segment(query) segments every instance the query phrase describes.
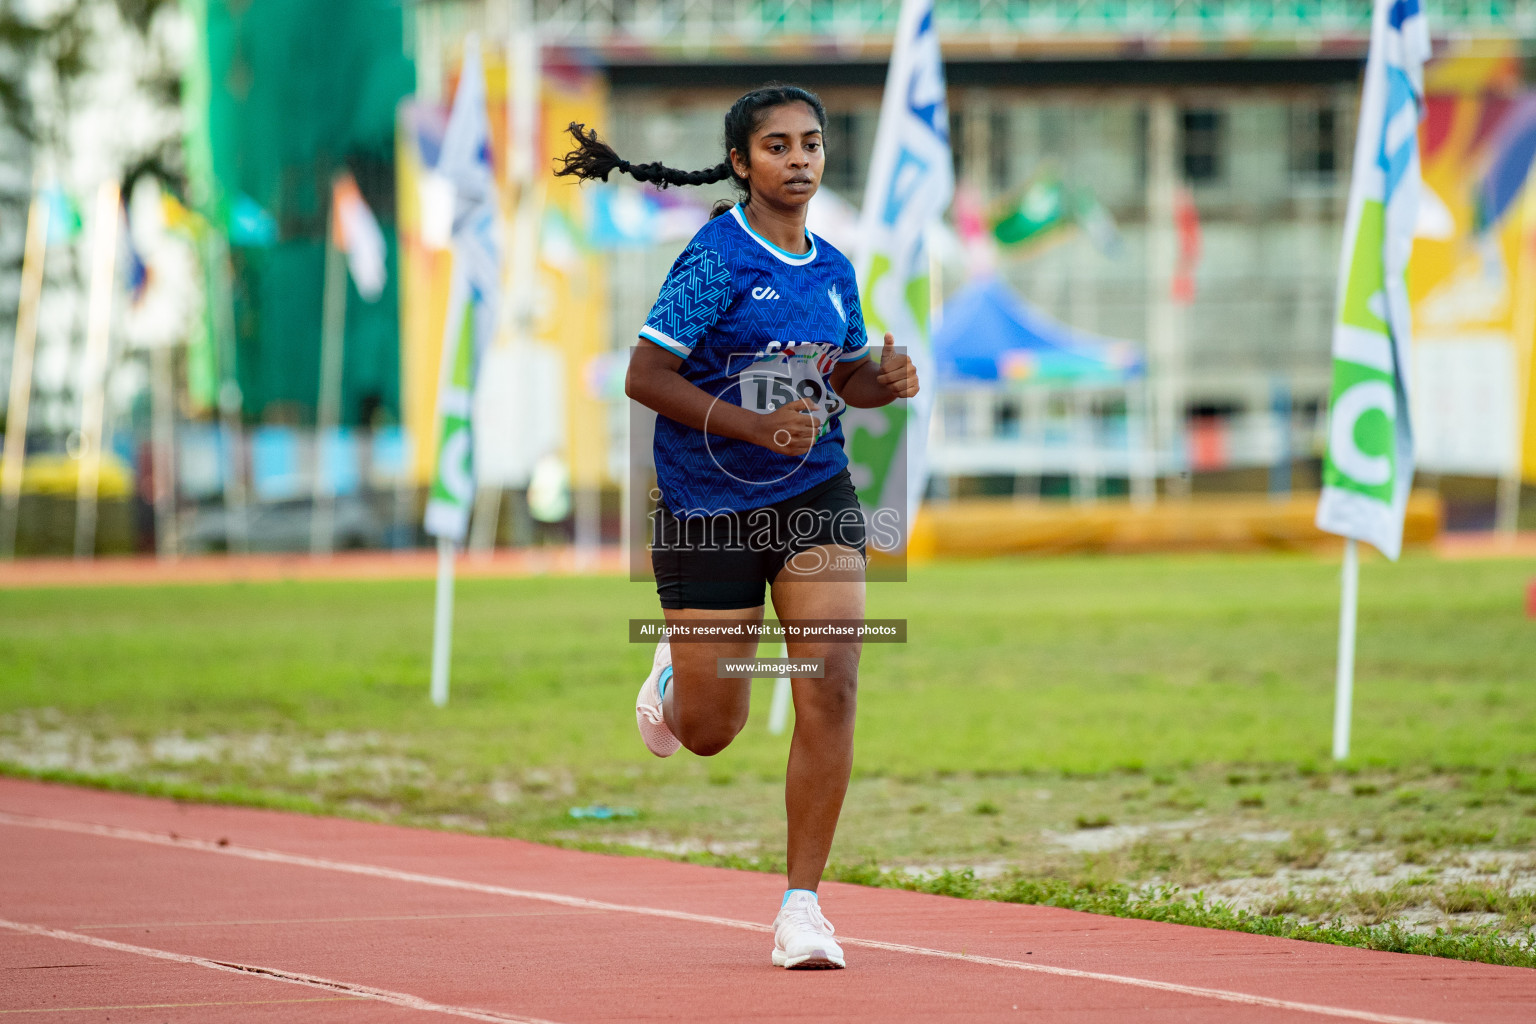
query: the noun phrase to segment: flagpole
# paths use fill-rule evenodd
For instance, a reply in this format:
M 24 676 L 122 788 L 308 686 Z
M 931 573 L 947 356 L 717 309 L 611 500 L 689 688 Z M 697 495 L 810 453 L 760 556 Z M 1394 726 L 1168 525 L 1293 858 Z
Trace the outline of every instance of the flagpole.
M 1146 201 L 1147 213 L 1147 375 L 1154 442 L 1164 482 L 1164 496 L 1181 498 L 1188 497 L 1187 463 L 1184 442 L 1184 389 L 1185 357 L 1179 310 L 1172 298 L 1174 270 L 1179 258 L 1174 216 L 1178 178 L 1176 108 L 1171 95 L 1157 94 L 1148 104 Z
M 782 735 L 787 725 L 788 715 L 792 702 L 792 685 L 789 677 L 780 677 L 775 680 L 775 688 L 770 706 L 768 728 L 771 735 Z M 788 658 L 787 642 L 781 645 L 781 656 Z
M 327 465 L 326 442 L 339 423 L 342 385 L 347 288 L 344 256 L 336 238 L 336 206 L 333 187 L 332 222 L 326 234 L 326 246 L 321 355 L 320 389 L 317 410 L 315 445 L 315 469 L 311 521 L 311 555 L 317 557 L 330 557 L 334 547 L 335 501 L 334 468 Z
M 168 344 L 158 344 L 150 351 L 151 395 L 151 470 L 153 482 L 152 502 L 154 510 L 156 558 L 168 561 L 177 557 L 179 545 L 178 525 L 176 521 L 176 493 L 174 459 L 175 433 L 175 407 L 174 352 Z
M 98 495 L 104 431 L 105 385 L 109 348 L 120 195 L 116 181 L 106 181 L 98 189 L 87 319 L 86 346 L 83 366 L 84 386 L 81 418 L 75 542 L 75 558 L 84 559 L 94 557 L 97 526 Z
M 532 343 L 537 263 L 538 233 L 535 162 L 542 53 L 534 25 L 531 0 L 514 0 L 511 6 L 506 44 L 510 78 L 507 111 L 507 166 L 515 197 L 508 233 L 509 255 L 505 285 L 508 302 L 499 310 L 507 331 L 500 343 L 519 349 Z M 478 479 L 468 549 L 475 557 L 489 557 L 496 545 L 504 491 L 502 479 Z M 527 443 L 526 438 L 498 443 Z M 493 442 L 477 438 L 477 444 Z
M 474 343 L 464 335 L 464 326 L 455 332 L 450 325 L 474 316 L 470 288 L 456 268 L 450 292 L 448 328 L 445 333 L 440 374 L 437 417 L 439 438 L 434 481 L 430 488 L 425 523 L 427 532 L 436 536 L 438 557 L 429 695 L 433 706 L 446 707 L 449 695 L 453 615 L 456 540 L 464 539 L 473 487 L 472 456 L 463 455 L 466 465 L 456 467 L 449 464 L 458 457 L 449 449 L 450 423 L 454 415 L 463 416 L 472 405 L 467 380 L 459 379 L 456 372 L 462 363 L 459 347 Z M 451 486 L 447 482 L 456 469 L 465 477 Z M 463 408 L 455 410 L 448 407 L 454 401 Z M 436 493 L 439 489 L 447 491 L 441 498 Z M 471 443 L 466 436 L 463 443 L 466 447 Z M 463 385 L 455 392 L 453 384 Z
M 438 537 L 438 555 L 430 695 L 432 703 L 439 708 L 446 706 L 449 694 L 449 673 L 451 654 L 455 566 L 453 541 L 446 537 Z
M 1496 522 L 1499 532 L 1510 542 L 1518 535 L 1520 506 L 1524 475 L 1526 441 L 1529 429 L 1533 343 L 1536 339 L 1536 275 L 1536 203 L 1536 186 L 1528 181 L 1519 208 L 1517 235 L 1518 245 L 1514 271 L 1516 306 L 1513 318 L 1514 359 L 1516 372 L 1515 391 L 1516 400 L 1514 417 L 1515 433 L 1511 463 L 1500 480 L 1497 495 Z
M 30 207 L 23 259 L 22 277 L 11 369 L 8 411 L 3 453 L 0 457 L 0 557 L 14 559 L 25 454 L 25 443 L 31 391 L 38 311 L 43 283 L 43 272 L 46 255 L 49 207 L 40 194 L 35 194 Z
M 1341 598 L 1332 758 L 1342 762 L 1349 757 L 1358 598 L 1358 559 L 1357 540 L 1346 537 L 1342 570 Z
M 211 251 L 210 300 L 213 305 L 220 379 L 217 400 L 224 450 L 223 498 L 225 510 L 225 529 L 226 547 L 229 552 L 244 555 L 249 552 L 249 503 L 245 480 L 245 444 L 242 420 L 243 398 L 238 380 L 236 327 L 234 319 L 233 266 L 226 235 L 210 231 L 209 247 Z
M 943 315 L 942 310 L 944 299 L 943 263 L 936 244 L 938 240 L 937 221 L 929 224 L 925 234 L 925 244 L 928 260 L 929 290 L 928 301 L 929 319 L 928 328 L 930 337 L 941 328 Z

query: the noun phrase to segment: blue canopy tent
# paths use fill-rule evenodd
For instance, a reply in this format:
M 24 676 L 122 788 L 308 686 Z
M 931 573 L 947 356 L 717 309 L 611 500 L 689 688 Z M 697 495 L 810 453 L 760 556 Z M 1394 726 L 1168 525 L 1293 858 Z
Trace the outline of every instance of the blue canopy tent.
M 932 338 L 938 386 L 1007 385 L 1011 383 L 1051 383 L 1085 385 L 1116 385 L 1144 375 L 1144 361 L 1133 343 L 1102 338 L 1058 323 L 1030 308 L 994 276 L 969 283 L 943 304 L 941 325 Z
M 1110 478 L 1128 479 L 1131 493 L 1145 500 L 1153 493 L 1156 464 L 1147 417 L 1145 361 L 1134 343 L 1104 338 L 1063 325 L 1033 310 L 995 277 L 970 282 L 946 302 L 932 343 L 937 402 L 928 460 L 943 493 L 950 477 L 1013 476 L 1013 493 L 1020 493 L 1020 481 L 1033 478 L 1040 489 L 1046 476 L 1066 476 L 1073 496 L 1086 499 L 1100 492 L 1100 481 Z

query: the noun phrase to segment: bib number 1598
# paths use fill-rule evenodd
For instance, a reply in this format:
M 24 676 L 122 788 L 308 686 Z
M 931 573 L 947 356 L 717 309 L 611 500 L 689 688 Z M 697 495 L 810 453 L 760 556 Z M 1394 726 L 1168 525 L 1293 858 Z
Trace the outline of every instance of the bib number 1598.
M 794 350 L 759 358 L 738 375 L 742 406 L 762 414 L 767 414 L 784 405 L 807 399 L 815 406 L 819 406 L 827 419 L 842 411 L 845 403 L 824 382 L 821 365 L 823 361 L 818 346 L 801 346 Z
M 819 380 L 809 378 L 793 379 L 785 375 L 769 372 L 753 372 L 743 375 L 742 386 L 744 405 L 760 413 L 768 413 L 785 404 L 807 399 L 818 405 L 823 405 L 825 389 Z

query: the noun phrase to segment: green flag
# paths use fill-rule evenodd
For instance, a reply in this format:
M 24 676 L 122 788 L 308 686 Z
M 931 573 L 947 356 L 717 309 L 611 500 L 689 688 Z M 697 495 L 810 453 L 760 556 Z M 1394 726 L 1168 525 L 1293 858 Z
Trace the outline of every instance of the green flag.
M 450 306 L 450 323 L 457 319 L 458 329 L 445 340 L 444 363 L 438 399 L 438 431 L 435 474 L 430 490 L 424 525 L 429 534 L 459 541 L 464 537 L 474 496 L 472 417 L 475 355 L 474 308 L 466 289 L 460 289 Z
M 1341 262 L 1340 299 L 1333 335 L 1333 380 L 1329 412 L 1328 446 L 1316 523 L 1323 530 L 1372 544 L 1391 560 L 1400 554 L 1404 515 L 1414 470 L 1409 407 L 1410 320 L 1406 276 L 1416 224 L 1420 184 L 1418 125 L 1423 111 L 1423 64 L 1429 55 L 1429 36 L 1418 3 L 1377 0 L 1372 45 L 1367 63 Z
M 1072 223 L 1073 218 L 1066 191 L 1059 179 L 1053 175 L 1044 175 L 1032 180 L 1004 209 L 993 225 L 994 236 L 1001 244 L 1012 246 L 1032 243 Z

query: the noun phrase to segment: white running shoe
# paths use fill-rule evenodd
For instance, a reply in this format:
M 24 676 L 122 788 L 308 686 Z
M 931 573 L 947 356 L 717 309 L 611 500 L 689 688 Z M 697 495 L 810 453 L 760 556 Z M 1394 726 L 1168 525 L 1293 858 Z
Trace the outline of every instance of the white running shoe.
M 774 923 L 775 945 L 772 956 L 773 966 L 795 969 L 821 969 L 842 968 L 846 966 L 842 949 L 833 937 L 834 928 L 822 913 L 814 894 L 796 891 L 782 907 Z
M 651 671 L 640 688 L 636 702 L 636 718 L 640 734 L 647 748 L 658 757 L 668 757 L 677 751 L 682 744 L 672 733 L 664 720 L 659 682 L 665 672 L 671 672 L 670 643 L 662 640 L 657 646 Z

